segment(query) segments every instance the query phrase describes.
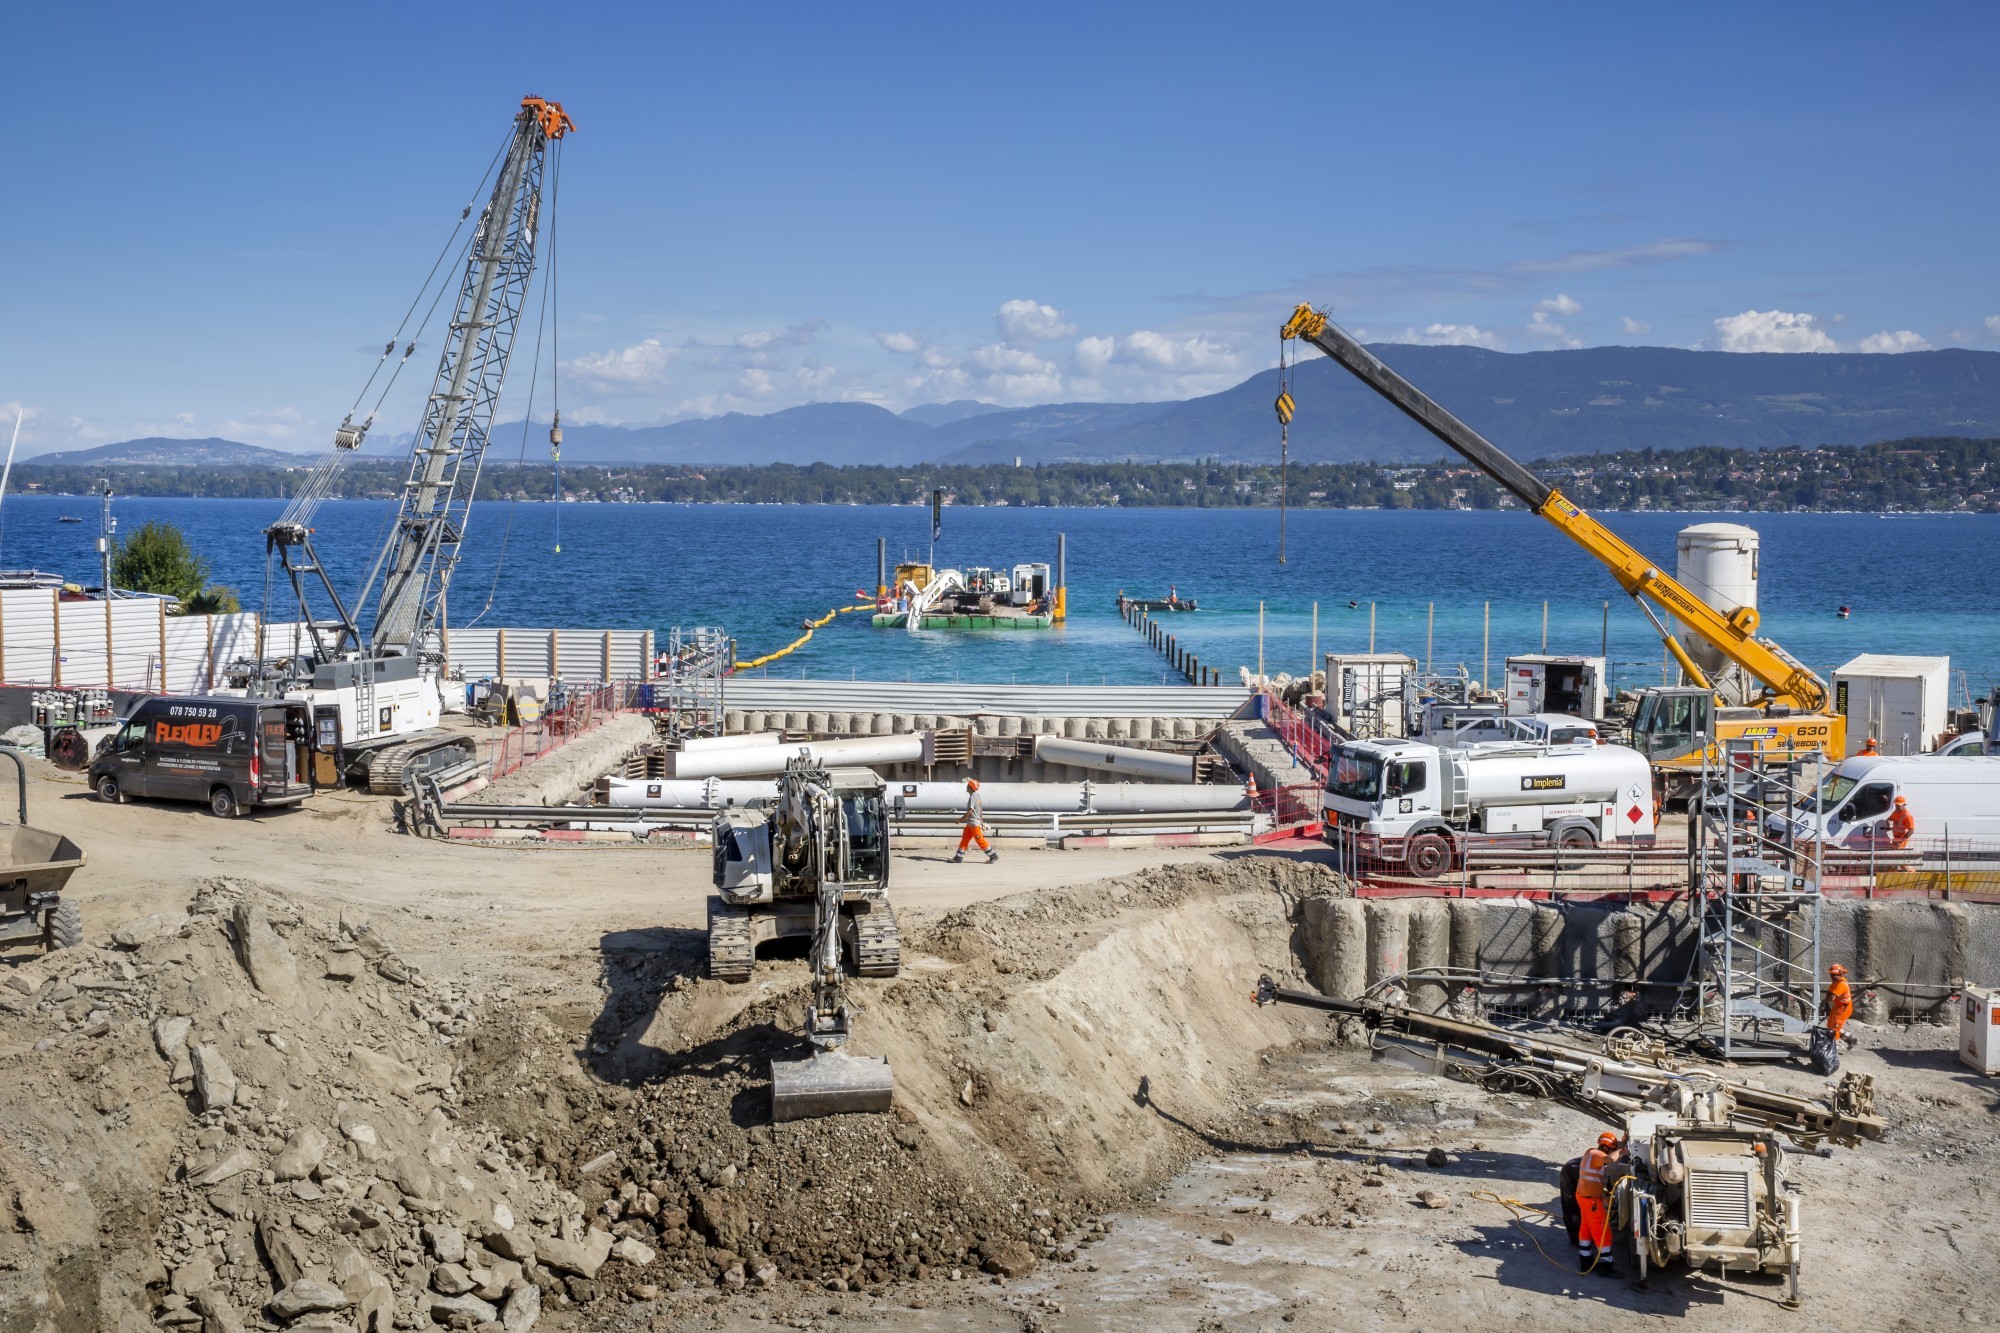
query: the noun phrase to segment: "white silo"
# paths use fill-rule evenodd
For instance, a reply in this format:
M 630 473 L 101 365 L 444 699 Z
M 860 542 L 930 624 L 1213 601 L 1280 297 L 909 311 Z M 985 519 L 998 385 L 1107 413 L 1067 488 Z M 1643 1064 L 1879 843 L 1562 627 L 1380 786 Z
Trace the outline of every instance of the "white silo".
M 1746 526 L 1719 522 L 1693 525 L 1678 532 L 1676 580 L 1726 617 L 1742 607 L 1757 608 L 1759 533 Z M 1683 628 L 1678 637 L 1694 661 L 1710 674 L 1721 671 L 1728 660 L 1701 637 Z

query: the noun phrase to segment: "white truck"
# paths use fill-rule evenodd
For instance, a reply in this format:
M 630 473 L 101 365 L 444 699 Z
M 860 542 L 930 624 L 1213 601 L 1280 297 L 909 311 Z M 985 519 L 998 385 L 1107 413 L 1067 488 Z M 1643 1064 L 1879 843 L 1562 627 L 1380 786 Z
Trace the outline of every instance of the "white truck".
M 1420 742 L 1388 740 L 1340 744 L 1331 751 L 1322 805 L 1326 840 L 1339 847 L 1358 839 L 1378 860 L 1402 863 L 1411 874 L 1428 878 L 1448 872 L 1470 846 L 1587 847 L 1634 842 L 1651 843 L 1655 835 L 1652 776 L 1646 757 L 1628 747 L 1612 745 L 1503 746 L 1492 750 L 1443 748 Z
M 1816 793 L 1802 805 L 1787 830 L 1773 826 L 1773 833 L 1788 833 L 1792 839 L 1850 848 L 1895 847 L 1887 822 L 1897 797 L 1903 797 L 1915 824 L 1907 845 L 1930 846 L 1934 840 L 2000 839 L 2000 755 L 1853 756 L 1838 763 L 1822 780 Z M 1772 816 L 1775 825 L 1786 817 Z

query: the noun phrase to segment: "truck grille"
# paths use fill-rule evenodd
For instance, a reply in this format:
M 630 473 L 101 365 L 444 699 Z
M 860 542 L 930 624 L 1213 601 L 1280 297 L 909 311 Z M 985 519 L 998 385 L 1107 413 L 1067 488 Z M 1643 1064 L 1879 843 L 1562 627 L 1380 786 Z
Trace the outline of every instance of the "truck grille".
M 1688 1220 L 1691 1231 L 1748 1230 L 1752 1221 L 1751 1181 L 1748 1173 L 1690 1169 L 1687 1186 Z

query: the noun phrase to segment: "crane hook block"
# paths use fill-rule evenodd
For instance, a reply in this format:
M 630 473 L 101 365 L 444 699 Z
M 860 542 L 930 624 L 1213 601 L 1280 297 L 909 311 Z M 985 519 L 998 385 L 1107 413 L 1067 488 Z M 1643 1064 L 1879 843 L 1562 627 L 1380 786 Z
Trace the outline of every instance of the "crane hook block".
M 533 116 L 539 123 L 546 137 L 552 140 L 562 138 L 567 132 L 577 127 L 559 102 L 552 102 L 531 94 L 522 99 L 523 113 Z
M 1287 391 L 1281 391 L 1275 402 L 1275 410 L 1281 425 L 1289 425 L 1295 414 L 1296 404 L 1292 395 Z
M 563 438 L 559 410 L 554 414 L 549 434 L 552 458 L 560 459 L 560 450 Z
M 345 451 L 357 450 L 361 446 L 367 430 L 367 423 L 357 426 L 348 419 L 334 432 L 334 444 L 337 449 Z

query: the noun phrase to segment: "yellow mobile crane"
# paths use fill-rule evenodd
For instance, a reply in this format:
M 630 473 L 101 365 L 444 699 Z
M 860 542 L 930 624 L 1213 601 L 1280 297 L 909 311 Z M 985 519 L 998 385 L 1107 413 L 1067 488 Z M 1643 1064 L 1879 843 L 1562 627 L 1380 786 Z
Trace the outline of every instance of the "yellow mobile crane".
M 1835 760 L 1845 755 L 1845 721 L 1832 708 L 1827 683 L 1772 642 L 1755 637 L 1760 616 L 1751 606 L 1726 614 L 1712 607 L 1548 484 L 1396 373 L 1320 311 L 1301 303 L 1281 330 L 1281 339 L 1310 342 L 1604 564 L 1653 625 L 1690 685 L 1642 689 L 1633 725 L 1633 745 L 1646 753 L 1669 799 L 1690 794 L 1705 761 L 1715 762 L 1721 741 L 1754 739 L 1761 750 L 1821 750 Z M 1732 707 L 1655 611 L 1648 598 L 1712 646 L 1763 691 Z

